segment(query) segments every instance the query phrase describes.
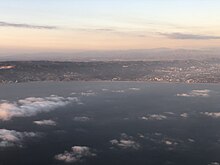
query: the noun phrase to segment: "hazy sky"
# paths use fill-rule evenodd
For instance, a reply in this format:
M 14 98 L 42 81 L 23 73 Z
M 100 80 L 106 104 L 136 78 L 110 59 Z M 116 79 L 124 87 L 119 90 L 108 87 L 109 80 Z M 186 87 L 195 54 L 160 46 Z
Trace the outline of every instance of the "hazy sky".
M 82 50 L 101 50 L 134 49 L 143 49 L 167 47 L 168 48 L 195 48 L 218 47 L 220 43 L 220 0 L 2 0 L 0 3 L 0 51 L 7 52 L 13 51 L 17 52 L 36 51 L 59 51 Z

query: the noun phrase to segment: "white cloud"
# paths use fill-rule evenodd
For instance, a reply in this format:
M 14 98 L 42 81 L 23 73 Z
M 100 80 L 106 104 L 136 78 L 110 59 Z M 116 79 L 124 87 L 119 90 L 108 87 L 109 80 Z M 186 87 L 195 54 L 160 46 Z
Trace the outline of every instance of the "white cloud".
M 90 120 L 90 118 L 88 117 L 83 116 L 81 117 L 74 117 L 73 121 L 74 119 L 74 121 L 85 122 Z
M 111 92 L 116 93 L 124 93 L 126 91 L 122 90 L 114 90 Z
M 174 146 L 178 145 L 178 142 L 173 139 L 165 139 L 161 141 L 163 142 L 161 143 L 163 143 L 168 146 Z
M 109 89 L 103 88 L 102 91 L 109 91 Z
M 174 115 L 174 113 L 172 112 L 163 112 L 170 115 Z
M 188 141 L 192 143 L 196 142 L 195 141 L 194 139 L 189 138 Z
M 181 117 L 186 118 L 189 116 L 187 113 L 184 113 L 180 114 Z
M 211 117 L 216 118 L 220 118 L 220 112 L 201 112 L 201 114 Z
M 87 91 L 89 92 L 82 92 L 81 95 L 84 96 L 95 96 L 96 94 L 97 93 L 93 92 Z
M 52 95 L 51 96 L 42 98 L 33 97 L 29 97 L 24 99 L 19 100 L 16 102 L 3 101 L 3 99 L 0 103 L 0 120 L 9 120 L 14 117 L 24 117 L 33 116 L 39 113 L 52 111 L 53 110 L 59 107 L 61 107 L 74 102 L 80 103 L 79 99 L 76 97 L 68 97 L 66 98 L 58 96 Z
M 207 165 L 220 165 L 220 163 L 216 162 L 212 162 Z
M 52 120 L 42 120 L 40 121 L 34 121 L 35 124 L 40 125 L 53 126 L 57 125 L 56 124 L 56 122 Z
M 89 90 L 85 92 L 81 92 L 80 95 L 83 96 L 88 96 L 86 97 L 91 96 L 95 96 L 97 94 L 91 90 Z
M 92 152 L 90 148 L 85 146 L 75 146 L 73 147 L 72 147 L 70 152 L 66 151 L 65 152 L 61 154 L 55 155 L 55 159 L 66 162 L 67 163 L 75 163 L 83 161 L 87 158 L 89 157 L 96 156 L 96 154 Z
M 163 115 L 153 114 L 151 115 L 149 115 L 141 117 L 142 120 L 162 120 L 167 119 L 167 117 Z
M 32 132 L 18 132 L 14 130 L 12 130 L 0 129 L 0 147 L 8 147 L 17 146 L 22 147 L 22 144 L 25 138 L 30 138 L 34 137 L 39 136 L 39 134 Z
M 157 136 L 162 136 L 162 133 L 160 133 L 156 132 L 156 133 L 153 134 Z
M 174 143 L 168 140 L 166 140 L 163 142 L 167 145 L 172 145 Z
M 138 132 L 138 136 L 141 138 L 145 138 L 145 136 L 143 134 L 139 133 Z
M 161 146 L 162 145 L 167 146 L 165 147 L 169 150 L 172 150 L 176 148 L 179 145 L 183 145 L 185 144 L 184 141 L 180 140 L 181 139 L 176 139 L 168 137 L 165 134 L 159 133 L 158 132 L 153 134 L 148 134 L 148 136 L 146 136 L 146 139 L 152 141 L 150 142 L 154 142 L 156 144 Z
M 209 97 L 210 95 L 210 93 L 211 91 L 207 89 L 203 89 L 205 90 L 193 90 L 188 93 L 177 94 L 177 96 L 184 97 Z
M 122 149 L 134 149 L 136 150 L 140 148 L 140 144 L 134 141 L 133 138 L 133 137 L 126 135 L 128 134 L 122 133 L 121 136 L 121 138 L 117 140 L 118 139 L 114 139 L 109 142 L 114 146 L 118 147 Z
M 139 88 L 129 88 L 129 90 L 135 91 L 139 91 L 141 89 Z

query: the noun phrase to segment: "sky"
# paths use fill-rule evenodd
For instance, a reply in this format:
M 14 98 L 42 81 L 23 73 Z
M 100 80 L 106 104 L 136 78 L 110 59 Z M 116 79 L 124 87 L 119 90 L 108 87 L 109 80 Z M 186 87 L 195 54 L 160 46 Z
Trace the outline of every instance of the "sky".
M 32 52 L 57 51 L 66 52 L 78 50 L 119 50 L 142 49 L 167 48 L 177 49 L 182 48 L 186 49 L 197 48 L 195 49 L 218 47 L 220 42 L 220 0 L 124 0 L 1 0 L 0 5 L 0 51 L 8 53 L 13 52 L 19 53 Z

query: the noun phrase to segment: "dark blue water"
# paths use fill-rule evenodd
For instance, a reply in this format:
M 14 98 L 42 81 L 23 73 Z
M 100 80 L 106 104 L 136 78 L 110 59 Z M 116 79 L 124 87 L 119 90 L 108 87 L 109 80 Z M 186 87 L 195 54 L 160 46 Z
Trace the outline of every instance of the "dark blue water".
M 0 164 L 3 165 L 45 165 L 68 164 L 99 165 L 172 165 L 176 164 L 181 165 L 218 165 L 220 159 L 220 85 L 208 84 L 195 84 L 191 85 L 183 84 L 175 84 L 128 82 L 64 82 L 60 83 L 50 82 L 38 82 L 36 83 L 10 84 L 0 86 Z M 53 124 L 44 122 L 46 119 L 54 122 Z M 75 146 L 78 146 L 78 150 L 70 149 Z M 35 124 L 38 120 L 42 124 Z M 34 97 L 30 102 L 29 97 Z M 15 112 L 20 111 L 18 116 Z

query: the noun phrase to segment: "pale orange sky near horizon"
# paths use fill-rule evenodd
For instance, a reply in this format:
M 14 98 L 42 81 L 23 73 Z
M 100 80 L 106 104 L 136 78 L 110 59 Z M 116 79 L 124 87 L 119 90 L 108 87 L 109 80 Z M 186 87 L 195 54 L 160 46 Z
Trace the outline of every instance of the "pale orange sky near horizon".
M 0 51 L 10 52 L 53 51 L 95 50 L 122 50 L 135 49 L 170 48 L 174 49 L 181 48 L 200 48 L 219 47 L 220 41 L 220 13 L 218 9 L 219 1 L 215 0 L 211 2 L 207 0 L 202 1 L 196 0 L 187 0 L 183 2 L 179 0 L 167 0 L 166 3 L 161 0 L 154 1 L 152 0 L 147 1 L 141 0 L 137 2 L 133 0 L 123 1 L 125 0 L 113 1 L 105 0 L 101 1 L 97 0 L 90 1 L 86 0 L 82 1 L 77 0 L 73 2 L 66 0 L 61 2 L 57 0 L 49 1 L 51 0 L 34 2 L 33 0 L 20 0 L 22 1 L 9 0 L 0 4 Z

